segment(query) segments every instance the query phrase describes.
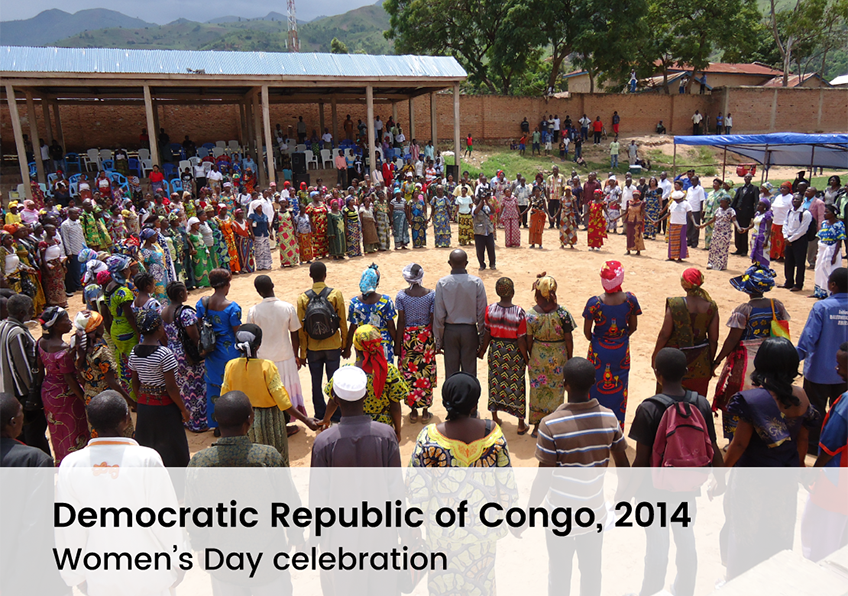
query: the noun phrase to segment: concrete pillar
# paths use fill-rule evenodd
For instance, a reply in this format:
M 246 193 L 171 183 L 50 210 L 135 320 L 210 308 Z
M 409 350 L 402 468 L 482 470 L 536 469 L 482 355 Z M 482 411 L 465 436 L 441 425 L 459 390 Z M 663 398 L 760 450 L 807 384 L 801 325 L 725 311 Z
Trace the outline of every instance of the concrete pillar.
M 161 165 L 160 161 L 158 143 L 158 128 L 156 128 L 156 115 L 155 108 L 153 104 L 149 84 L 143 87 L 147 125 L 149 133 L 151 159 L 153 165 Z
M 336 97 L 332 97 L 331 102 L 331 109 L 332 131 L 333 141 L 336 147 L 338 147 L 340 142 L 338 131 L 337 103 Z
M 431 139 L 435 148 L 438 142 L 437 121 L 437 98 L 436 93 L 430 93 L 430 113 L 431 135 Z
M 261 93 L 264 132 L 266 152 L 268 183 L 275 182 L 275 172 L 273 144 L 271 132 L 270 115 L 269 92 L 268 85 L 263 85 Z
M 454 116 L 454 140 L 455 162 L 457 169 L 457 177 L 455 182 L 458 182 L 461 174 L 461 157 L 462 153 L 461 146 L 460 115 L 460 90 L 459 83 L 455 82 L 453 88 Z
M 44 165 L 41 158 L 41 152 L 39 138 L 39 131 L 37 125 L 33 98 L 31 91 L 27 90 L 25 93 L 26 99 L 30 139 L 33 147 L 34 161 L 36 165 L 38 182 L 46 184 L 46 179 Z
M 416 137 L 415 126 L 414 98 L 410 97 L 408 100 L 409 120 L 409 136 L 410 141 Z
M 260 108 L 260 89 L 255 89 L 252 99 L 252 104 L 254 127 L 255 148 L 254 161 L 256 162 L 258 171 L 257 173 L 260 186 L 264 188 L 268 185 L 265 165 L 262 159 L 262 133 Z
M 6 83 L 5 86 L 10 117 L 13 129 L 22 181 L 24 189 L 24 197 L 27 199 L 32 199 L 32 190 L 30 184 L 29 169 L 26 155 L 26 151 L 19 114 L 16 101 L 14 89 L 11 84 Z
M 45 124 L 46 134 L 45 141 L 49 144 L 51 144 L 55 137 L 54 138 L 52 123 L 50 114 L 49 103 L 48 99 L 42 96 L 41 102 L 44 124 Z
M 369 85 L 366 88 L 367 124 L 368 122 L 368 147 L 369 163 L 372 173 L 372 181 L 373 179 L 373 173 L 376 169 L 376 151 L 375 136 L 374 109 L 373 86 Z
M 318 137 L 320 138 L 323 136 L 325 127 L 325 113 L 324 104 L 323 100 L 319 100 L 319 124 Z
M 398 111 L 397 102 L 392 101 L 394 102 L 391 103 L 392 109 L 392 118 L 394 122 L 398 122 Z M 409 128 L 408 130 L 411 136 L 411 131 Z M 410 137 L 410 141 L 411 141 L 411 137 Z
M 67 148 L 65 142 L 61 121 L 60 111 L 60 106 L 57 101 L 53 101 L 52 104 L 53 109 L 53 113 L 55 120 L 55 128 L 57 136 L 57 139 L 65 151 L 67 152 Z

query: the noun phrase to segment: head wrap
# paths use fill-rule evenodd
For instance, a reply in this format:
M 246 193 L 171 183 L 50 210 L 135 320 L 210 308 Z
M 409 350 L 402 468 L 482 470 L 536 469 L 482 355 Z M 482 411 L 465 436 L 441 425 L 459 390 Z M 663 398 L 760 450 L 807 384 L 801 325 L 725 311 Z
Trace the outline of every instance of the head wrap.
M 30 200 L 29 199 L 24 201 L 24 205 L 25 209 L 32 210 L 35 206 L 35 202 L 32 200 Z
M 787 181 L 784 182 L 780 184 L 780 188 L 781 190 L 786 189 L 790 191 L 791 193 L 792 189 L 792 183 Z
M 502 277 L 497 280 L 495 287 L 497 295 L 502 298 L 514 294 L 514 284 L 511 279 L 506 277 Z
M 419 284 L 423 281 L 424 273 L 424 269 L 419 265 L 418 275 L 413 275 L 412 269 L 417 263 L 413 263 L 408 265 L 402 270 L 402 274 L 405 281 L 410 284 Z
M 112 280 L 112 276 L 105 268 L 105 264 L 100 263 L 103 265 L 103 269 L 99 271 L 95 274 L 95 279 L 97 284 L 101 286 L 106 286 Z
M 48 330 L 58 321 L 62 314 L 66 312 L 64 308 L 57 306 L 50 306 L 42 312 L 38 319 L 43 329 Z
M 543 298 L 551 302 L 556 301 L 557 282 L 554 278 L 543 273 L 536 280 L 533 285 L 533 290 L 539 292 Z
M 200 220 L 196 217 L 192 217 L 188 220 L 187 224 L 190 229 L 194 224 L 199 224 Z
M 15 208 L 19 206 L 19 202 L 17 201 L 11 201 L 8 203 L 8 207 L 11 208 L 15 207 Z
M 374 394 L 377 399 L 381 399 L 387 375 L 388 365 L 383 345 L 383 339 L 381 333 L 376 327 L 369 325 L 357 326 L 353 339 L 353 344 L 356 350 L 362 353 L 363 357 L 361 368 L 367 373 L 372 375 Z
M 106 266 L 113 280 L 120 285 L 124 285 L 126 282 L 123 272 L 130 266 L 131 260 L 125 256 L 116 254 L 111 256 L 106 259 Z
M 93 331 L 102 323 L 103 319 L 102 315 L 95 311 L 83 310 L 77 314 L 73 322 L 75 330 L 76 345 L 84 351 L 88 351 L 88 339 L 87 334 Z
M 600 273 L 604 290 L 608 293 L 615 293 L 621 291 L 621 287 L 624 277 L 624 269 L 621 263 L 617 261 L 607 261 L 601 269 Z
M 255 358 L 262 341 L 262 331 L 260 327 L 254 324 L 245 324 L 240 326 L 239 332 L 236 335 L 236 342 L 235 347 L 240 353 L 244 355 L 246 359 Z
M 442 400 L 447 413 L 447 420 L 454 420 L 463 415 L 468 415 L 476 408 L 481 392 L 481 387 L 477 378 L 465 372 L 457 372 L 450 376 L 442 386 Z
M 92 260 L 97 258 L 97 252 L 90 248 L 85 248 L 80 251 L 78 256 L 78 260 L 80 264 L 84 264 Z
M 367 375 L 361 368 L 354 366 L 345 366 L 338 369 L 333 375 L 333 392 L 335 396 L 344 401 L 353 402 L 361 399 L 367 394 Z
M 339 206 L 339 200 L 337 199 L 332 199 L 330 202 L 331 208 L 338 208 Z
M 3 226 L 3 230 L 10 234 L 14 235 L 21 226 L 17 225 L 19 224 L 7 224 Z
M 771 290 L 775 284 L 774 279 L 776 275 L 774 271 L 770 269 L 765 269 L 757 265 L 753 265 L 741 276 L 735 277 L 730 280 L 732 287 L 747 294 L 763 294 Z
M 372 264 L 362 274 L 359 287 L 362 294 L 370 294 L 375 291 L 379 282 L 380 276 L 377 266 L 378 265 Z
M 685 197 L 685 193 L 682 191 L 673 191 L 670 196 L 673 200 L 682 199 Z
M 765 204 L 768 211 L 771 207 L 771 202 L 769 199 L 765 198 L 760 198 L 759 201 L 760 202 Z
M 143 308 L 136 313 L 136 319 L 139 331 L 142 334 L 148 334 L 153 332 L 161 326 L 162 322 L 161 316 L 157 310 L 152 308 Z
M 773 190 L 773 186 L 771 182 L 767 181 L 764 181 L 760 188 L 764 188 L 769 192 L 767 193 L 771 194 Z
M 708 293 L 701 287 L 704 282 L 704 277 L 702 272 L 696 268 L 688 268 L 683 273 L 681 277 L 681 285 L 688 295 L 702 298 L 710 303 L 712 300 Z
M 141 241 L 145 241 L 157 235 L 157 231 L 151 228 L 146 228 L 141 231 L 140 235 Z

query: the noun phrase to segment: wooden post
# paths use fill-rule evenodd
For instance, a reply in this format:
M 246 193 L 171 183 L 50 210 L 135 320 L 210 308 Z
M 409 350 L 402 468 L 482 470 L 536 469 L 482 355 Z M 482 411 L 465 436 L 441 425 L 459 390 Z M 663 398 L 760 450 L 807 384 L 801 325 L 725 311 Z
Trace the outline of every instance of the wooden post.
M 673 181 L 676 177 L 676 161 L 677 147 L 676 142 L 674 142 L 673 149 L 673 157 L 672 176 Z
M 239 143 L 242 147 L 246 146 L 247 140 L 246 130 L 245 123 L 246 119 L 245 114 L 245 106 L 243 102 L 238 103 L 239 119 Z
M 52 103 L 53 107 L 53 112 L 55 120 L 55 128 L 58 140 L 64 151 L 67 152 L 67 148 L 65 144 L 65 141 L 62 128 L 60 112 L 61 112 L 60 106 L 58 102 L 54 100 Z
M 41 101 L 44 122 L 46 131 L 46 135 L 45 140 L 51 146 L 54 138 L 49 106 L 49 102 L 46 98 L 42 96 Z
M 253 120 L 253 105 L 249 96 L 245 102 L 245 110 L 246 122 L 245 122 L 247 134 L 247 145 L 242 153 L 242 157 L 247 153 L 253 153 L 255 150 L 255 141 L 254 128 L 251 124 Z
M 373 172 L 376 171 L 376 154 L 375 135 L 374 110 L 373 87 L 371 84 L 366 87 L 366 98 L 368 133 L 368 146 L 369 166 L 371 170 L 373 179 Z
M 6 83 L 5 86 L 10 117 L 12 124 L 18 157 L 20 171 L 26 199 L 32 199 L 32 190 L 30 185 L 29 168 L 26 156 L 26 151 L 19 114 L 17 107 L 14 89 L 11 84 Z
M 261 92 L 262 109 L 265 140 L 267 167 L 268 184 L 275 181 L 275 172 L 273 144 L 272 140 L 270 118 L 269 90 L 268 85 L 263 85 Z
M 333 142 L 336 147 L 339 147 L 340 140 L 338 135 L 337 100 L 334 95 L 331 100 L 331 110 L 332 130 Z
M 409 120 L 409 136 L 410 140 L 416 138 L 415 127 L 414 97 L 410 97 L 408 100 Z
M 267 178 L 264 163 L 262 159 L 262 134 L 260 110 L 260 90 L 255 88 L 252 98 L 252 103 L 254 126 L 255 149 L 254 160 L 257 165 L 257 173 L 260 186 L 267 187 Z
M 325 127 L 325 116 L 324 101 L 319 99 L 319 129 L 318 134 L 319 140 L 323 136 Z
M 436 92 L 430 94 L 430 109 L 431 139 L 434 147 L 438 145 L 437 116 Z
M 39 139 L 39 132 L 37 124 L 33 100 L 31 91 L 25 91 L 27 107 L 30 140 L 33 147 L 33 151 L 34 161 L 36 165 L 38 182 L 46 184 L 45 171 L 41 156 L 41 149 Z
M 723 182 L 725 180 L 726 162 L 727 151 L 727 147 L 725 146 L 723 154 L 722 178 Z
M 461 170 L 460 166 L 461 158 L 461 150 L 460 117 L 460 90 L 459 83 L 455 82 L 453 88 L 454 116 L 454 140 L 455 162 L 457 174 L 455 181 L 458 184 L 461 174 Z
M 145 102 L 145 107 L 150 149 L 151 159 L 153 165 L 161 165 L 158 144 L 158 130 L 156 127 L 156 118 L 149 85 L 144 85 L 143 89 Z

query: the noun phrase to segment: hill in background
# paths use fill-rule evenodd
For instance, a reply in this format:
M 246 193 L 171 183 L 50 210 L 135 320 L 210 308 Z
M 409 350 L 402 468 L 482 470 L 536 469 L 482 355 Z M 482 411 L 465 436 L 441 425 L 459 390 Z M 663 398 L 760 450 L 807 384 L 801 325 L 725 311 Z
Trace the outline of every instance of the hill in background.
M 116 11 L 105 9 L 97 9 L 81 10 L 73 15 L 58 9 L 50 9 L 42 12 L 30 19 L 0 22 L 0 43 L 7 45 L 43 46 L 72 35 L 91 30 L 109 28 L 140 28 L 155 26 L 140 19 L 128 16 Z

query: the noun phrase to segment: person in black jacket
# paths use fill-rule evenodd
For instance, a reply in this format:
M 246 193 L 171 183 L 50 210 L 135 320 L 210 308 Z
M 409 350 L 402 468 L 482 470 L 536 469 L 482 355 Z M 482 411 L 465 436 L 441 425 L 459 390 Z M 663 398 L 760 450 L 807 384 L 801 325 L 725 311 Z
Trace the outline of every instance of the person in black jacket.
M 750 173 L 744 176 L 744 185 L 738 188 L 732 202 L 731 207 L 735 210 L 738 226 L 743 229 L 749 226 L 754 216 L 756 206 L 759 200 L 759 192 L 756 186 L 751 184 L 752 177 Z M 748 254 L 748 232 L 741 232 L 736 229 L 735 236 L 736 255 L 745 256 Z

